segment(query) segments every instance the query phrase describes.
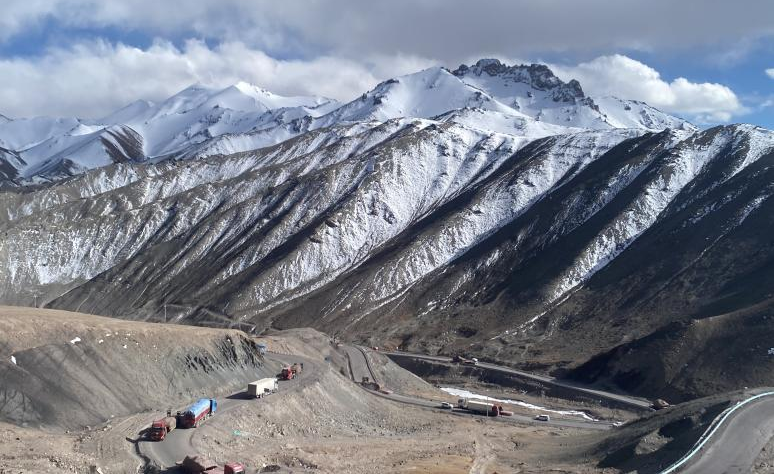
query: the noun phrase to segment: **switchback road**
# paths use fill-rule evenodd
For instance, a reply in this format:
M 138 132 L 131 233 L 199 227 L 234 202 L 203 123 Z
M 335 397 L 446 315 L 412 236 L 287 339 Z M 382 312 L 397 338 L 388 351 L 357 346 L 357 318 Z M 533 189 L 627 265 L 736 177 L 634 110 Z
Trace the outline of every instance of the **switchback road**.
M 515 414 L 513 416 L 497 417 L 492 419 L 503 422 L 518 422 L 531 424 L 556 426 L 597 430 L 606 430 L 612 428 L 612 424 L 605 422 L 598 422 L 579 420 L 565 420 L 553 419 L 549 421 L 538 421 L 529 416 Z M 343 347 L 348 355 L 353 381 L 360 382 L 364 376 L 373 381 L 378 381 L 370 366 L 366 354 L 366 350 L 360 347 L 347 345 Z M 373 394 L 384 398 L 403 403 L 429 408 L 440 409 L 440 402 L 396 393 L 385 393 L 369 390 Z M 455 408 L 450 411 L 453 415 L 470 416 L 470 412 Z
M 577 392 L 584 395 L 604 399 L 611 400 L 637 410 L 650 410 L 651 404 L 649 401 L 635 397 L 608 392 L 584 386 L 566 381 L 559 380 L 549 376 L 535 374 L 512 368 L 484 362 L 480 362 L 475 366 L 487 369 L 513 375 L 551 385 Z M 451 358 L 442 356 L 434 356 L 396 351 L 386 351 L 382 353 L 388 356 L 405 357 L 416 359 L 450 364 L 453 363 Z

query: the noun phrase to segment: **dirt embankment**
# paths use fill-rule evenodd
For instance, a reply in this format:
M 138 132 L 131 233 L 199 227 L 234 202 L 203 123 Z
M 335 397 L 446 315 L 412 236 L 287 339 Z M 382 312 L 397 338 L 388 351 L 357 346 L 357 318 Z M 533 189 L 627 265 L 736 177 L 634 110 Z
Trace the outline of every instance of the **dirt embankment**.
M 286 330 L 269 330 L 255 338 L 256 343 L 266 344 L 267 350 L 278 354 L 297 355 L 331 363 L 340 373 L 346 373 L 347 367 L 347 360 L 331 337 L 312 328 L 295 328 Z
M 198 396 L 214 396 L 232 392 L 246 380 L 272 374 L 276 367 L 267 367 L 254 342 L 242 332 L 145 323 L 136 323 L 62 311 L 0 307 L 0 420 L 23 426 L 78 430 L 103 423 L 112 418 L 153 409 L 159 411 L 187 402 Z

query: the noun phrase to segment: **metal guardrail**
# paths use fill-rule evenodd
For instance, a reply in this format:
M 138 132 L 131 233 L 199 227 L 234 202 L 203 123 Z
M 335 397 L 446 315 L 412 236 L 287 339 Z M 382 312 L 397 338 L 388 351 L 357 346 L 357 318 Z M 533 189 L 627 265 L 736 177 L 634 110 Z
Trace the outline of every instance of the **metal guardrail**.
M 713 436 L 729 416 L 730 416 L 737 410 L 747 404 L 763 397 L 774 395 L 774 391 L 769 391 L 751 397 L 745 400 L 739 402 L 733 406 L 728 408 L 715 418 L 699 439 L 692 449 L 681 458 L 666 469 L 658 474 L 671 474 L 676 472 L 695 456 Z

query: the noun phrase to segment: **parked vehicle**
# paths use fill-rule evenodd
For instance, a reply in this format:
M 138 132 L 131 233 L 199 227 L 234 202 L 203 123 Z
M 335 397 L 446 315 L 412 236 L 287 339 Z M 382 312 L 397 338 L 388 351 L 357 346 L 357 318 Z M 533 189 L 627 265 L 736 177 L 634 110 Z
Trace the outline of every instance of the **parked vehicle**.
M 188 474 L 200 474 L 204 473 L 209 474 L 242 474 L 246 473 L 244 465 L 235 462 L 227 463 L 224 467 L 220 468 L 215 462 L 197 455 L 198 456 L 186 456 L 183 460 L 176 463 L 182 471 Z
M 256 345 L 258 349 L 260 354 L 262 355 L 266 354 L 267 350 L 267 345 L 264 343 L 257 343 Z
M 550 421 L 550 416 L 546 414 L 539 414 L 541 415 L 537 415 L 534 419 L 538 421 L 546 421 L 544 422 Z
M 177 424 L 179 427 L 188 428 L 198 427 L 207 417 L 214 415 L 217 408 L 217 401 L 213 399 L 199 399 L 184 411 L 178 414 L 177 419 Z
M 453 409 L 453 405 L 451 403 L 447 402 L 441 402 L 440 407 L 440 408 L 445 409 L 449 409 L 449 410 Z
M 152 422 L 149 436 L 151 440 L 158 441 L 164 440 L 167 434 L 172 431 L 176 428 L 177 422 L 176 418 L 171 416 L 166 417 Z
M 278 389 L 278 383 L 277 379 L 272 377 L 273 378 L 265 378 L 248 384 L 247 391 L 249 396 L 255 398 L 261 398 L 266 395 L 276 392 Z

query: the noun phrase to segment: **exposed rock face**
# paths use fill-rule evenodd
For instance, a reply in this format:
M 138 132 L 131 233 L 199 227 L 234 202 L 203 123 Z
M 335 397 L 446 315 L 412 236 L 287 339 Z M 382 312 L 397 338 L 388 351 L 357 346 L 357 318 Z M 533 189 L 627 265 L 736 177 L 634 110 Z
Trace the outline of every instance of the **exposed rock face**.
M 452 73 L 457 76 L 464 77 L 469 74 L 480 76 L 484 73 L 490 76 L 500 76 L 513 82 L 526 84 L 539 91 L 551 91 L 554 97 L 559 101 L 569 102 L 575 99 L 581 99 L 585 97 L 579 81 L 574 80 L 564 83 L 545 65 L 539 64 L 507 66 L 496 59 L 481 59 L 473 66 L 462 65 Z

